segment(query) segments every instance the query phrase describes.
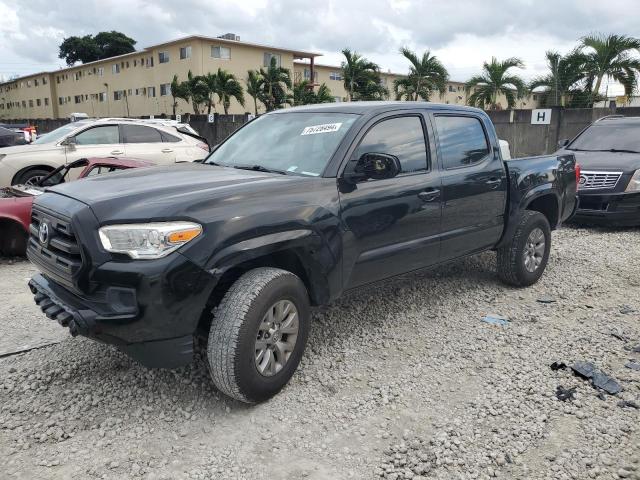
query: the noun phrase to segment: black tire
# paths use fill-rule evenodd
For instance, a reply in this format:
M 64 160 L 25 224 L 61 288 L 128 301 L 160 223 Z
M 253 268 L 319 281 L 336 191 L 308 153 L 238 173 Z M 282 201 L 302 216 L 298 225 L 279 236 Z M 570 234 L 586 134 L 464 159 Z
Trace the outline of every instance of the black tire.
M 507 284 L 520 287 L 528 286 L 537 282 L 543 273 L 548 261 L 551 244 L 551 230 L 547 218 L 539 212 L 526 210 L 522 214 L 510 243 L 501 248 L 497 252 L 497 270 L 499 278 Z M 525 253 L 529 236 L 538 227 L 544 235 L 544 251 L 539 266 L 533 271 L 529 271 L 525 265 Z
M 246 403 L 257 403 L 272 397 L 282 389 L 290 379 L 297 368 L 303 354 L 309 330 L 310 310 L 308 293 L 301 279 L 290 272 L 275 268 L 257 268 L 242 275 L 228 290 L 214 313 L 207 346 L 207 357 L 210 373 L 216 387 L 228 396 Z M 298 332 L 294 347 L 280 371 L 268 377 L 261 374 L 256 363 L 256 340 L 263 317 L 273 305 L 283 299 L 292 303 L 298 311 Z
M 24 256 L 26 252 L 26 247 L 28 236 L 21 225 L 12 222 L 8 223 L 4 222 L 0 224 L 0 254 L 7 256 Z
M 30 180 L 34 178 L 41 177 L 41 178 L 49 174 L 52 171 L 39 168 L 34 168 L 25 171 L 16 176 L 13 181 L 12 185 L 25 184 L 29 183 Z

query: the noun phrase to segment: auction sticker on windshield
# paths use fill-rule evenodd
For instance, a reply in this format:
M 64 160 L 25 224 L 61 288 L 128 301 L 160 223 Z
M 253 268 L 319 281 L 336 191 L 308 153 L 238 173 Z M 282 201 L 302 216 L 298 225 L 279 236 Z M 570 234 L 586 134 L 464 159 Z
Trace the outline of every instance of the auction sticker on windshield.
M 333 123 L 317 125 L 305 127 L 301 134 L 302 135 L 308 135 L 324 133 L 329 133 L 333 132 L 338 131 L 342 124 L 341 122 L 339 123 Z

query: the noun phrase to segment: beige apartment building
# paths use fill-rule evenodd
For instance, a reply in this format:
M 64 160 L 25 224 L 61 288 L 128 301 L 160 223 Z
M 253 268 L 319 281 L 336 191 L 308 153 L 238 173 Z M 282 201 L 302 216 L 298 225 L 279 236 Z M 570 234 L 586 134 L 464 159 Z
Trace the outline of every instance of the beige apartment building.
M 92 117 L 148 116 L 171 115 L 173 100 L 170 93 L 170 84 L 175 74 L 180 81 L 186 80 L 189 71 L 198 76 L 223 68 L 242 80 L 246 78 L 248 70 L 267 66 L 274 56 L 278 64 L 292 71 L 294 83 L 314 77 L 314 85 L 327 84 L 336 101 L 347 101 L 340 66 L 318 65 L 314 60 L 322 54 L 240 41 L 233 33 L 221 37 L 191 36 L 152 46 L 132 53 L 49 72 L 43 72 L 22 77 L 0 84 L 0 119 L 68 118 L 72 113 L 85 113 Z M 444 95 L 430 99 L 435 102 L 465 105 L 466 99 L 463 82 L 450 82 Z M 253 111 L 253 100 L 245 94 L 245 107 L 233 99 L 228 113 L 237 114 Z M 403 75 L 389 72 L 382 72 L 381 79 L 393 98 L 393 81 Z M 193 113 L 192 105 L 178 99 L 177 114 Z M 518 108 L 533 108 L 530 98 L 519 101 Z M 222 112 L 221 105 L 216 105 L 217 111 Z

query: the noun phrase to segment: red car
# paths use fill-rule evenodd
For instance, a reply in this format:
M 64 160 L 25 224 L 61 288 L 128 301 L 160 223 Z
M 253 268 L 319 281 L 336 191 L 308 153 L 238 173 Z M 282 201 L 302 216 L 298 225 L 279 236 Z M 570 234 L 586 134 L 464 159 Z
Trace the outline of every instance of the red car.
M 36 186 L 16 185 L 0 189 L 0 254 L 11 256 L 18 255 L 24 255 L 28 236 L 28 231 L 31 220 L 31 210 L 34 197 L 43 193 L 46 187 L 52 186 L 74 179 L 97 175 L 130 168 L 135 168 L 154 165 L 149 162 L 123 158 L 91 158 L 89 159 L 80 159 L 69 164 L 59 167 L 40 180 Z

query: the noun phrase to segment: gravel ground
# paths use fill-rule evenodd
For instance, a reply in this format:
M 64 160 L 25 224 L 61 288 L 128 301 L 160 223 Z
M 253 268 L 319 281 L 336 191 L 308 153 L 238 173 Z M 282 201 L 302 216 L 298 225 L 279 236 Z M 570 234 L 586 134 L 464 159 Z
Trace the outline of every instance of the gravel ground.
M 349 296 L 315 315 L 307 351 L 297 374 L 279 396 L 254 408 L 226 399 L 213 389 L 202 361 L 175 371 L 145 369 L 110 347 L 79 338 L 0 359 L 0 470 L 2 478 L 290 479 L 388 478 L 393 479 L 521 478 L 525 479 L 640 478 L 640 379 L 640 372 L 624 366 L 632 359 L 640 361 L 640 230 L 563 229 L 555 233 L 550 263 L 540 283 L 525 290 L 502 286 L 494 275 L 494 255 L 489 253 L 421 274 L 389 282 Z M 549 366 L 554 360 L 569 363 L 588 360 L 618 380 L 625 390 L 616 396 L 602 393 L 566 369 L 553 371 Z M 35 306 L 24 306 L 18 295 L 5 297 L 0 305 L 1 336 L 8 317 L 23 309 L 24 329 L 34 318 Z M 25 294 L 24 279 L 33 268 L 23 262 L 0 265 L 2 279 L 13 278 L 12 287 Z M 508 326 L 494 326 L 480 321 L 487 313 L 509 319 Z M 563 402 L 556 398 L 556 387 L 575 388 L 574 398 Z

